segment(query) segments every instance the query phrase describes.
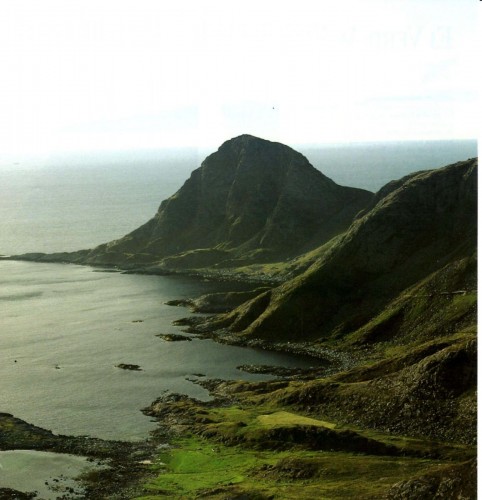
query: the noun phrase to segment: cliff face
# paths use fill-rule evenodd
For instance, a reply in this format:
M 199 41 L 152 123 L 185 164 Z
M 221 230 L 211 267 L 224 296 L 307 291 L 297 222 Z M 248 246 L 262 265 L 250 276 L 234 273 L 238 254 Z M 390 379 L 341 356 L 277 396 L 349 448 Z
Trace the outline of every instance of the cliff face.
M 242 335 L 277 340 L 299 340 L 342 336 L 363 327 L 404 291 L 446 267 L 475 257 L 477 233 L 477 160 L 468 160 L 438 170 L 418 173 L 383 189 L 376 204 L 357 218 L 346 233 L 316 262 L 302 275 L 263 295 L 222 319 L 223 325 Z M 452 293 L 452 281 L 439 279 L 436 293 Z
M 81 257 L 87 263 L 156 262 L 167 257 L 169 267 L 203 267 L 224 261 L 224 265 L 234 265 L 241 262 L 260 261 L 291 257 L 321 244 L 347 228 L 357 213 L 369 203 L 373 194 L 363 190 L 339 186 L 313 167 L 303 155 L 286 146 L 246 135 L 226 141 L 217 151 L 206 158 L 200 168 L 196 169 L 178 192 L 162 203 L 156 215 L 144 225 L 121 239 L 98 247 Z

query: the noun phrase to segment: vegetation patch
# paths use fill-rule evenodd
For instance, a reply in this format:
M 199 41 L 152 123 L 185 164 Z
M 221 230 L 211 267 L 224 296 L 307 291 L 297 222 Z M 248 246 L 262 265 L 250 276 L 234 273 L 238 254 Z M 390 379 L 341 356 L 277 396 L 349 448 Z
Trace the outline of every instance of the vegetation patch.
M 183 499 L 198 498 L 281 498 L 285 499 L 342 498 L 379 498 L 394 484 L 402 479 L 408 480 L 414 476 L 434 470 L 439 465 L 431 460 L 387 457 L 378 457 L 335 452 L 283 451 L 277 452 L 247 449 L 239 446 L 228 446 L 196 436 L 175 439 L 172 448 L 160 454 L 158 463 L 151 468 L 158 476 L 145 485 L 146 495 L 138 499 L 171 498 Z
M 280 411 L 269 414 L 257 416 L 258 421 L 262 426 L 271 427 L 278 427 L 298 425 L 309 425 L 317 427 L 322 427 L 330 429 L 335 429 L 336 425 L 335 423 L 329 422 L 308 417 L 285 411 Z
M 203 498 L 224 499 L 228 498 L 271 499 L 334 499 L 351 498 L 364 499 L 385 498 L 388 491 L 398 483 L 408 484 L 422 477 L 439 477 L 444 468 L 455 467 L 474 456 L 473 447 L 441 443 L 341 425 L 336 421 L 317 418 L 295 410 L 276 400 L 249 390 L 258 384 L 218 381 L 217 386 L 213 383 L 213 394 L 224 394 L 225 398 L 203 403 L 182 395 L 166 395 L 151 406 L 151 415 L 158 418 L 171 437 L 170 448 L 161 450 L 151 467 L 152 479 L 144 485 L 146 495 L 141 499 L 168 498 L 186 499 Z M 304 387 L 308 382 L 292 382 L 298 387 Z M 235 395 L 237 402 L 231 400 Z

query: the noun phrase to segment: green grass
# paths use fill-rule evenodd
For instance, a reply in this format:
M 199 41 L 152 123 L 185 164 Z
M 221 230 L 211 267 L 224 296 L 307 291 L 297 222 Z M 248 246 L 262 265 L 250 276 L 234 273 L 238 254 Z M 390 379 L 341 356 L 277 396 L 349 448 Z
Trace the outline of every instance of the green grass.
M 448 445 L 422 440 L 388 435 L 374 431 L 351 429 L 370 439 L 391 445 L 404 452 L 398 456 L 359 454 L 346 451 L 315 451 L 295 445 L 286 449 L 265 449 L 255 438 L 263 439 L 265 430 L 303 426 L 326 427 L 331 430 L 339 429 L 335 422 L 328 422 L 274 406 L 260 405 L 242 407 L 238 405 L 212 408 L 200 407 L 195 403 L 184 402 L 183 407 L 192 418 L 192 424 L 185 426 L 180 435 L 172 440 L 170 448 L 161 452 L 152 468 L 152 478 L 144 486 L 146 494 L 137 500 L 210 498 L 219 500 L 242 494 L 253 500 L 267 498 L 300 500 L 353 498 L 366 500 L 381 498 L 392 485 L 400 481 L 436 471 L 456 460 L 466 460 L 473 455 L 467 447 Z M 431 458 L 425 457 L 425 452 L 431 452 Z
M 477 293 L 470 292 L 463 295 L 455 295 L 452 299 L 451 303 L 447 309 L 446 314 L 447 315 L 446 320 L 451 321 L 455 320 L 464 315 L 469 309 L 476 307 L 477 301 Z
M 258 451 L 228 446 L 192 436 L 175 440 L 172 450 L 160 454 L 159 459 L 164 465 L 156 465 L 152 467 L 159 475 L 144 487 L 151 493 L 138 498 L 144 500 L 159 498 L 188 499 L 212 491 L 208 498 L 216 498 L 216 492 L 233 490 L 287 499 L 348 498 L 378 498 L 394 483 L 417 474 L 436 468 L 441 464 L 430 460 L 386 457 L 375 457 L 345 453 L 293 451 L 276 452 Z M 299 470 L 302 478 L 295 478 Z M 306 471 L 311 471 L 307 478 Z
M 322 246 L 294 258 L 282 261 L 256 262 L 256 258 L 264 256 L 265 250 L 251 251 L 245 260 L 251 260 L 255 263 L 250 263 L 243 265 L 235 265 L 230 269 L 234 273 L 238 273 L 253 278 L 257 276 L 264 277 L 269 276 L 282 279 L 287 277 L 291 277 L 300 275 L 314 263 L 326 255 L 329 251 L 339 240 L 341 236 L 336 236 Z
M 257 458 L 251 453 L 240 453 L 236 448 L 226 447 L 217 443 L 213 444 L 201 438 L 192 437 L 175 440 L 175 448 L 166 453 L 160 455 L 160 460 L 168 465 L 164 473 L 164 466 L 158 466 L 161 473 L 148 487 L 154 491 L 165 490 L 175 494 L 184 494 L 205 488 L 209 488 L 230 483 L 240 483 L 244 478 L 244 471 L 254 466 Z
M 400 356 L 408 355 L 418 349 L 423 349 L 432 346 L 456 345 L 464 341 L 468 341 L 474 338 L 476 328 L 476 324 L 465 328 L 460 331 L 453 334 L 442 337 L 443 338 L 427 341 L 415 342 L 409 346 L 405 345 L 399 345 L 387 344 L 383 346 L 383 352 L 384 358 L 388 359 Z
M 303 425 L 312 425 L 332 429 L 336 428 L 336 424 L 317 419 L 312 418 L 285 411 L 280 411 L 273 413 L 260 415 L 256 418 L 260 425 L 268 427 L 286 426 Z

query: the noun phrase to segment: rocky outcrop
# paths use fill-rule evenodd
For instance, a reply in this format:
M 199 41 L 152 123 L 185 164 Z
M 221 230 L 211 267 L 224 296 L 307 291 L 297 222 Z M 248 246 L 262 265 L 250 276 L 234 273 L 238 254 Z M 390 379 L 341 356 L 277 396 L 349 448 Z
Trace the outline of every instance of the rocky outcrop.
M 171 300 L 165 303 L 168 305 L 174 306 L 189 307 L 192 312 L 201 313 L 209 313 L 209 314 L 226 312 L 231 310 L 249 300 L 269 290 L 269 287 L 259 287 L 253 290 L 234 292 L 220 292 L 203 295 L 195 299 L 191 299 Z
M 476 460 L 474 459 L 461 464 L 440 467 L 433 472 L 396 483 L 389 490 L 384 498 L 387 500 L 413 500 L 411 499 L 424 500 L 473 499 L 477 498 L 477 467 Z
M 359 367 L 326 379 L 319 379 L 303 383 L 295 382 L 267 397 L 310 413 L 315 416 L 321 415 L 325 418 L 362 428 L 370 428 L 382 432 L 446 442 L 456 442 L 471 445 L 476 444 L 477 426 L 477 398 L 476 394 L 477 376 L 477 362 L 476 339 L 467 335 L 445 348 L 442 344 L 426 346 L 424 350 L 413 351 L 399 359 L 384 360 L 378 364 Z

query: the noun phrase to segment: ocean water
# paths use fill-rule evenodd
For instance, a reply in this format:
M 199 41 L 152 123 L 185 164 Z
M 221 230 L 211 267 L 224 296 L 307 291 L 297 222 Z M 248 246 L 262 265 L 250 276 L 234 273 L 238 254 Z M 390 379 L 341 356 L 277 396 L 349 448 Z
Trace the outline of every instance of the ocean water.
M 0 378 L 3 382 L 0 397 L 0 411 L 7 412 L 34 424 L 60 434 L 85 435 L 112 439 L 135 440 L 147 437 L 154 424 L 139 411 L 166 391 L 181 392 L 203 400 L 209 398 L 207 391 L 188 380 L 201 374 L 211 378 L 260 380 L 266 377 L 244 373 L 236 369 L 237 365 L 249 363 L 288 366 L 313 366 L 317 361 L 285 354 L 223 345 L 207 340 L 167 342 L 156 336 L 162 333 L 180 333 L 180 327 L 171 326 L 172 321 L 189 314 L 185 309 L 164 305 L 165 301 L 174 298 L 186 298 L 224 289 L 231 290 L 237 285 L 195 280 L 187 277 L 151 276 L 103 272 L 84 266 L 6 261 L 0 261 Z M 143 371 L 124 370 L 115 366 L 121 363 L 139 365 Z
M 65 434 L 86 434 L 106 438 L 135 440 L 145 438 L 154 425 L 139 411 L 167 390 L 187 393 L 198 398 L 207 398 L 206 390 L 188 380 L 195 372 L 211 377 L 259 379 L 256 375 L 243 374 L 235 366 L 244 363 L 307 366 L 314 361 L 285 355 L 221 345 L 208 341 L 164 342 L 155 334 L 179 331 L 170 323 L 189 312 L 163 304 L 169 299 L 191 297 L 223 289 L 232 289 L 237 285 L 198 281 L 183 277 L 138 276 L 104 272 L 83 266 L 0 261 L 0 375 L 2 382 L 0 409 L 34 424 Z M 162 200 L 175 192 L 208 152 L 194 149 L 117 153 L 61 155 L 40 159 L 0 160 L 0 254 L 16 254 L 32 251 L 52 252 L 88 248 L 121 236 L 140 225 L 154 214 Z M 446 141 L 442 142 L 337 145 L 299 148 L 315 166 L 339 183 L 377 190 L 388 181 L 413 171 L 441 166 L 476 155 L 476 141 Z M 120 363 L 139 364 L 143 371 L 124 371 L 114 366 Z
M 303 153 L 315 167 L 339 184 L 366 189 L 375 192 L 391 180 L 397 179 L 416 171 L 438 168 L 453 163 L 477 156 L 477 140 L 458 140 L 446 141 L 419 141 L 337 144 L 318 146 L 300 146 L 299 151 Z
M 43 252 L 70 251 L 91 247 L 120 237 L 144 223 L 154 215 L 161 201 L 176 192 L 193 169 L 199 165 L 196 151 L 189 149 L 178 152 L 164 151 L 72 155 L 60 154 L 44 159 L 30 158 L 17 161 L 0 159 L 0 254 L 15 254 L 38 251 Z

